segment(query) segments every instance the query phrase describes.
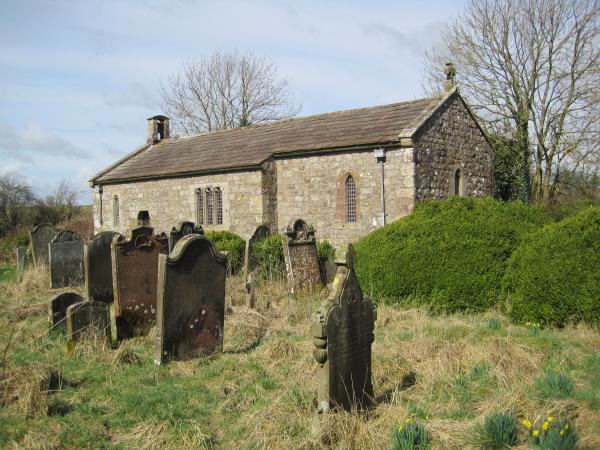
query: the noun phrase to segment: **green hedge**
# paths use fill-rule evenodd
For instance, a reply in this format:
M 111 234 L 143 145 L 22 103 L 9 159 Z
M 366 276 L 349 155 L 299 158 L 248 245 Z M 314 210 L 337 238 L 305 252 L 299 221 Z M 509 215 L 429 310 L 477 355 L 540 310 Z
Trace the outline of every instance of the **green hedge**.
M 544 208 L 526 205 L 520 202 L 503 202 L 489 198 L 478 199 L 457 197 L 449 200 L 434 200 L 418 203 L 413 213 L 366 236 L 356 243 L 355 248 L 357 254 L 356 273 L 364 292 L 374 297 L 392 302 L 399 302 L 406 297 L 421 298 L 434 308 L 442 311 L 483 310 L 495 304 L 500 296 L 501 284 L 508 259 L 517 245 L 526 235 L 552 220 Z
M 511 316 L 518 322 L 530 322 L 561 326 L 568 322 L 577 322 L 582 320 L 592 324 L 600 325 L 600 207 L 596 206 L 584 210 L 579 213 L 560 222 L 547 225 L 524 241 L 510 258 L 503 283 L 503 287 L 511 303 Z
M 255 272 L 254 277 L 261 280 L 270 279 L 282 279 L 286 272 L 283 250 L 282 236 L 279 234 L 271 234 L 263 240 L 255 242 L 252 247 L 251 253 L 258 269 Z
M 227 267 L 229 274 L 235 274 L 239 272 L 243 266 L 245 247 L 245 241 L 237 234 L 227 231 L 207 231 L 205 234 L 207 238 L 213 241 L 218 250 L 228 252 Z

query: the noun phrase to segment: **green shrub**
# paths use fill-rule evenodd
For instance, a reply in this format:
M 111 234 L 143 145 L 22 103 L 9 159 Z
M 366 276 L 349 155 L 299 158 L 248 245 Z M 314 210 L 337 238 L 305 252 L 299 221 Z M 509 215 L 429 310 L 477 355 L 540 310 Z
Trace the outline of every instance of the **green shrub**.
M 412 418 L 407 420 L 394 431 L 392 438 L 394 450 L 425 450 L 430 448 L 430 438 L 429 433 L 425 427 L 426 426 L 414 421 Z
M 573 383 L 571 377 L 566 373 L 559 371 L 549 371 L 536 381 L 536 388 L 538 393 L 538 397 L 542 399 L 555 398 L 565 398 L 571 396 L 573 393 Z
M 369 295 L 397 302 L 408 297 L 425 298 L 436 309 L 445 311 L 474 310 L 483 310 L 496 303 L 500 293 L 501 282 L 506 266 L 506 262 L 519 242 L 528 234 L 552 220 L 543 208 L 526 205 L 520 202 L 503 202 L 488 198 L 481 199 L 456 197 L 449 200 L 434 200 L 419 203 L 412 214 L 388 225 L 360 239 L 354 246 L 357 254 L 356 273 L 364 291 Z
M 326 240 L 321 240 L 323 241 L 318 241 L 316 245 L 318 256 L 322 258 L 330 259 L 330 260 L 334 259 L 335 255 L 335 249 L 330 242 Z
M 501 326 L 501 322 L 499 318 L 494 317 L 492 318 L 491 318 L 486 321 L 486 325 L 489 329 L 494 330 L 500 330 Z
M 245 248 L 245 241 L 237 234 L 227 231 L 207 231 L 205 234 L 207 238 L 213 241 L 218 250 L 228 252 L 227 267 L 228 274 L 237 274 L 241 269 L 243 264 Z
M 518 434 L 518 426 L 515 416 L 510 412 L 495 412 L 485 417 L 483 425 L 481 429 L 482 448 L 496 450 L 509 448 L 517 442 Z
M 29 246 L 29 237 L 28 232 L 22 232 L 13 236 L 0 239 L 0 260 L 13 260 L 15 257 L 15 248 L 22 246 Z
M 510 301 L 512 318 L 521 323 L 530 322 L 561 326 L 568 322 L 586 321 L 591 324 L 600 324 L 600 248 L 600 207 L 591 207 L 558 223 L 549 224 L 533 234 L 519 246 L 510 259 L 503 283 L 503 288 Z
M 557 419 L 550 415 L 541 423 L 532 423 L 526 419 L 522 421 L 523 425 L 529 430 L 529 442 L 532 448 L 536 448 L 544 450 L 576 450 L 578 438 L 573 425 L 568 419 Z
M 252 247 L 251 252 L 252 257 L 256 265 L 257 269 L 254 276 L 259 279 L 282 279 L 286 272 L 283 250 L 282 237 L 278 234 L 271 234 L 264 240 L 255 242 Z

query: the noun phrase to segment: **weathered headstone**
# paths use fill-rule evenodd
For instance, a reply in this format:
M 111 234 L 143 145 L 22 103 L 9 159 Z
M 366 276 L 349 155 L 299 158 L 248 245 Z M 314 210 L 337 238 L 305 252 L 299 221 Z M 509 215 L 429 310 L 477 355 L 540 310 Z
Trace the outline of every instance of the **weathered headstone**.
M 202 226 L 195 226 L 194 222 L 188 221 L 184 221 L 178 223 L 171 231 L 169 237 L 169 252 L 172 252 L 177 242 L 183 237 L 190 234 L 196 234 L 203 235 L 204 233 Z
M 120 340 L 147 333 L 156 321 L 157 280 L 158 276 L 158 257 L 160 253 L 168 254 L 168 243 L 165 239 L 158 240 L 152 233 L 152 228 L 146 227 L 139 227 L 131 230 L 131 236 L 129 240 L 114 238 L 111 248 L 113 279 L 113 290 L 117 331 L 117 338 Z
M 48 245 L 56 234 L 55 228 L 50 224 L 42 224 L 33 228 L 30 232 L 30 243 L 32 258 L 35 266 L 37 267 L 41 265 L 48 265 L 49 261 L 48 249 Z
M 256 228 L 254 232 L 250 238 L 246 240 L 245 252 L 244 259 L 244 273 L 248 274 L 256 269 L 257 263 L 256 259 L 252 256 L 252 248 L 255 243 L 265 240 L 269 236 L 270 232 L 269 227 L 265 225 L 261 225 Z
M 30 255 L 27 247 L 22 246 L 15 249 L 16 257 L 16 262 L 17 270 L 20 272 L 27 268 L 31 261 Z
M 353 248 L 348 245 L 348 250 L 344 256 L 345 260 L 336 261 L 338 268 L 330 294 L 317 311 L 315 323 L 312 328 L 313 341 L 315 346 L 314 357 L 319 365 L 318 376 L 318 412 L 323 413 L 334 407 L 340 407 L 346 410 L 368 408 L 373 402 L 373 390 L 371 378 L 371 348 L 374 337 L 374 323 L 376 319 L 376 310 L 371 300 L 364 297 L 353 270 Z
M 49 249 L 49 260 L 51 288 L 59 288 L 81 284 L 83 277 L 83 243 L 76 234 L 68 230 L 63 230 L 57 234 L 48 245 Z
M 212 242 L 203 236 L 193 234 L 185 236 L 178 242 L 170 255 L 160 255 L 159 264 L 159 284 L 157 310 L 156 363 L 161 364 L 171 359 L 185 360 L 221 351 L 223 344 L 224 309 L 225 299 L 226 257 L 217 250 Z
M 85 279 L 86 291 L 88 299 L 108 303 L 112 303 L 114 299 L 113 293 L 113 289 L 111 249 L 111 244 L 115 236 L 122 236 L 119 232 L 107 231 L 95 235 L 89 243 L 84 247 L 85 275 Z
M 66 313 L 67 331 L 68 340 L 67 347 L 70 351 L 76 342 L 86 338 L 104 338 L 110 342 L 111 331 L 110 320 L 110 310 L 108 305 L 102 302 L 88 301 L 83 301 L 69 306 Z
M 288 279 L 288 287 L 293 294 L 304 289 L 311 289 L 319 285 L 321 281 L 320 270 L 315 238 L 315 230 L 302 219 L 298 219 L 289 224 L 285 232 L 284 243 L 284 253 Z
M 49 303 L 49 322 L 54 327 L 66 328 L 66 313 L 68 307 L 76 303 L 83 302 L 84 300 L 79 294 L 72 292 L 64 292 L 52 298 Z

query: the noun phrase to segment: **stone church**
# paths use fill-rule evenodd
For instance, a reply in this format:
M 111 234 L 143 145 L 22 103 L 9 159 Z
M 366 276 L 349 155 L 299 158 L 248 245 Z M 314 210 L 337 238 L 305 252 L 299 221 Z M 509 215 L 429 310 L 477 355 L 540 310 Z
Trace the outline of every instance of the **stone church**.
M 491 195 L 493 154 L 490 144 L 457 89 L 453 88 L 433 97 L 387 105 L 333 112 L 181 138 L 170 138 L 169 119 L 163 115 L 149 118 L 147 142 L 90 179 L 93 191 L 95 232 L 110 230 L 126 232 L 141 220 L 153 226 L 156 232 L 169 231 L 178 221 L 189 220 L 202 225 L 205 230 L 230 230 L 247 239 L 258 225 L 265 224 L 274 232 L 281 231 L 294 219 L 300 217 L 315 227 L 318 239 L 326 239 L 336 246 L 354 241 L 378 227 L 409 214 L 419 200 L 457 195 L 478 196 Z

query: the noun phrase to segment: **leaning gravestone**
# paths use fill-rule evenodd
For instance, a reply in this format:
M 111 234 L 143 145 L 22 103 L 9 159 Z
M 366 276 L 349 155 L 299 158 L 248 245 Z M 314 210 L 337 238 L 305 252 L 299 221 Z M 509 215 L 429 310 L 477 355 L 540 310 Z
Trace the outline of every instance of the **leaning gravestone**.
M 117 338 L 120 340 L 139 335 L 147 334 L 156 321 L 157 280 L 158 276 L 158 258 L 160 253 L 168 254 L 168 242 L 164 239 L 157 239 L 153 234 L 153 229 L 149 227 L 139 227 L 132 230 L 130 240 L 115 237 L 111 246 L 113 281 L 113 290 L 117 331 Z
M 72 292 L 64 292 L 52 298 L 49 303 L 49 322 L 54 327 L 66 328 L 66 312 L 68 307 L 76 303 L 84 302 L 84 300 L 79 294 Z
M 302 219 L 297 219 L 288 226 L 285 232 L 284 243 L 284 253 L 288 279 L 288 287 L 293 294 L 304 289 L 311 289 L 320 284 L 321 279 L 319 262 L 316 247 L 315 235 L 315 230 Z
M 204 233 L 202 226 L 195 226 L 194 222 L 186 221 L 178 222 L 177 226 L 173 227 L 169 235 L 169 252 L 172 252 L 176 244 L 182 237 L 192 234 L 196 234 L 203 235 Z
M 335 279 L 332 284 L 333 290 L 317 311 L 316 320 L 311 330 L 315 347 L 313 356 L 319 365 L 318 376 L 318 413 L 324 413 L 334 407 L 340 407 L 346 410 L 368 408 L 373 402 L 373 390 L 371 378 L 371 348 L 374 337 L 374 322 L 376 318 L 376 310 L 371 300 L 364 297 L 353 270 L 353 253 L 352 246 L 348 246 L 344 261 L 336 261 L 338 267 Z
M 111 251 L 111 244 L 115 236 L 123 236 L 119 233 L 114 231 L 106 231 L 95 235 L 89 243 L 84 248 L 85 281 L 86 291 L 88 299 L 108 303 L 112 303 L 114 299 L 113 292 L 112 266 Z
M 108 305 L 102 302 L 88 301 L 83 301 L 69 306 L 66 311 L 67 333 L 68 338 L 67 345 L 68 350 L 72 350 L 73 346 L 76 342 L 86 338 L 104 338 L 110 342 L 111 331 L 110 324 L 110 310 Z
M 248 274 L 257 268 L 257 263 L 256 259 L 252 256 L 252 247 L 256 242 L 260 242 L 264 240 L 269 236 L 270 232 L 269 227 L 265 225 L 259 225 L 255 230 L 251 237 L 246 241 L 244 260 L 244 273 Z
M 33 262 L 36 267 L 43 265 L 48 265 L 49 261 L 48 249 L 48 245 L 56 234 L 55 228 L 49 224 L 42 224 L 33 228 L 30 232 L 30 244 Z
M 26 269 L 29 265 L 31 261 L 30 254 L 27 252 L 28 248 L 23 246 L 15 248 L 16 257 L 16 261 L 17 271 L 21 272 Z
M 156 364 L 160 364 L 172 359 L 185 360 L 221 351 L 223 346 L 223 336 L 226 270 L 227 257 L 219 252 L 211 241 L 203 236 L 195 235 L 187 235 L 178 242 L 170 255 L 159 255 L 159 281 L 157 309 Z
M 81 284 L 83 276 L 83 243 L 76 234 L 68 230 L 63 230 L 57 234 L 48 245 L 49 249 L 49 260 L 51 287 L 52 289 Z

